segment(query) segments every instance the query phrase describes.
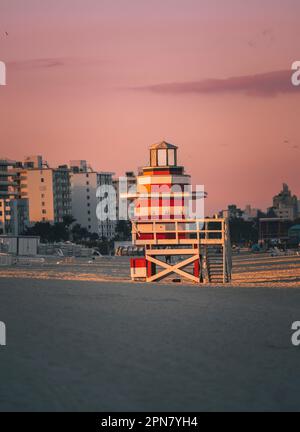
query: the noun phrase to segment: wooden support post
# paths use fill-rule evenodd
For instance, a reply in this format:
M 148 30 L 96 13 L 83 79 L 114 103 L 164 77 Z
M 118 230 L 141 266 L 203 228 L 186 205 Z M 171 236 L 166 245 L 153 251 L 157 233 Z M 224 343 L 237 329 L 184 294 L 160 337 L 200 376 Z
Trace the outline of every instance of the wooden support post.
M 194 262 L 194 276 L 200 279 L 200 258 L 199 247 L 198 245 L 194 245 L 194 249 L 197 250 L 199 257 L 199 259 Z
M 148 259 L 147 262 L 147 277 L 150 278 L 154 275 L 155 275 L 156 269 L 156 265 L 150 261 Z
M 223 246 L 222 244 L 223 262 L 223 283 L 226 283 L 227 280 L 226 275 L 226 255 L 225 238 L 225 221 L 222 221 L 222 238 Z
M 194 276 L 198 278 L 200 277 L 200 261 L 198 260 L 197 259 L 194 263 Z

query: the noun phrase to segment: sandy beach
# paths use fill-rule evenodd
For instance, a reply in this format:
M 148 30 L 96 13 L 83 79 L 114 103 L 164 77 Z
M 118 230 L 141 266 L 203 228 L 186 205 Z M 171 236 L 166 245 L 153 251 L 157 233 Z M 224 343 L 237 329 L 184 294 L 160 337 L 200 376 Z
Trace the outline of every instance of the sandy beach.
M 51 257 L 47 257 L 44 264 L 19 265 L 10 267 L 0 267 L 0 278 L 25 278 L 85 281 L 106 282 L 131 283 L 129 257 L 117 257 L 113 256 L 99 258 L 93 262 L 86 258 L 77 258 L 71 261 L 66 258 Z M 233 256 L 233 269 L 232 280 L 229 286 L 236 287 L 242 286 L 245 287 L 300 287 L 300 256 L 295 255 L 277 256 L 273 257 L 266 253 L 257 255 L 246 252 Z M 168 280 L 160 282 L 160 284 L 170 283 L 175 276 L 171 276 Z M 186 285 L 191 283 L 189 281 L 182 279 L 182 284 Z
M 83 263 L 77 267 L 54 265 L 41 269 L 33 268 L 1 269 L 0 288 L 0 320 L 5 322 L 7 327 L 7 347 L 0 347 L 0 410 L 50 411 L 192 411 L 225 411 L 240 410 L 279 411 L 300 410 L 299 396 L 300 380 L 300 350 L 291 344 L 291 323 L 299 319 L 300 291 L 294 268 L 299 272 L 299 261 L 295 258 L 253 257 L 250 265 L 244 266 L 246 257 L 236 257 L 233 285 L 202 287 L 185 284 L 158 284 L 130 283 L 125 277 L 128 258 L 107 259 L 107 268 L 97 272 L 94 267 Z M 291 281 L 272 282 L 271 275 L 276 279 L 276 271 L 281 273 L 280 266 L 294 275 Z M 266 275 L 262 287 L 255 287 L 255 280 L 261 280 L 262 274 Z M 244 273 L 245 284 L 238 282 Z M 251 272 L 256 275 L 248 282 Z M 269 261 L 276 264 L 271 269 Z

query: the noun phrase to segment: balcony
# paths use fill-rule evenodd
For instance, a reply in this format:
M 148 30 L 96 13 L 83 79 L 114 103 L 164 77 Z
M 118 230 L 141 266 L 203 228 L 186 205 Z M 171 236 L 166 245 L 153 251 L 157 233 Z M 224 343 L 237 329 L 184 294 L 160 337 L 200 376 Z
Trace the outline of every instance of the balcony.
M 17 186 L 17 183 L 12 181 L 0 180 L 0 186 Z
M 18 192 L 5 191 L 1 191 L 0 189 L 0 196 L 17 196 L 18 194 Z
M 15 177 L 17 176 L 17 173 L 13 172 L 0 170 L 0 176 L 4 176 L 6 177 L 10 176 Z

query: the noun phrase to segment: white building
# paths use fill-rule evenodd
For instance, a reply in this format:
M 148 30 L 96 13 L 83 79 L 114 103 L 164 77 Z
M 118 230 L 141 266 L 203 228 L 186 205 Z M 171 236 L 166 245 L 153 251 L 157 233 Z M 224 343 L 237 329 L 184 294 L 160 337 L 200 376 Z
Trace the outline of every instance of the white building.
M 125 177 L 117 178 L 113 178 L 113 185 L 115 189 L 116 193 L 116 208 L 117 220 L 120 219 L 120 202 L 123 207 L 126 207 L 126 212 L 122 212 L 124 213 L 121 218 L 122 219 L 127 219 L 128 215 L 128 202 L 127 198 L 123 198 L 119 195 L 130 193 L 129 192 L 133 193 L 136 192 L 137 182 L 137 178 L 134 172 L 129 171 L 125 173 Z
M 72 214 L 78 224 L 85 228 L 91 233 L 97 233 L 100 238 L 112 239 L 115 235 L 116 220 L 116 216 L 111 220 L 108 216 L 108 211 L 107 207 L 115 204 L 115 197 L 111 195 L 110 186 L 113 190 L 112 181 L 112 177 L 113 173 L 105 172 L 97 172 L 87 165 L 86 161 L 71 161 L 71 188 L 72 210 Z M 99 195 L 99 186 L 104 186 L 101 197 Z M 99 209 L 102 208 L 102 218 L 99 220 Z M 106 193 L 107 186 L 107 195 Z
M 242 218 L 246 221 L 250 221 L 258 217 L 259 212 L 260 210 L 256 208 L 252 208 L 250 204 L 246 205 L 245 209 L 244 209 Z
M 288 219 L 292 221 L 297 218 L 298 208 L 298 200 L 296 196 L 292 194 L 287 184 L 284 183 L 282 189 L 279 194 L 273 197 L 273 209 L 277 217 L 284 219 Z

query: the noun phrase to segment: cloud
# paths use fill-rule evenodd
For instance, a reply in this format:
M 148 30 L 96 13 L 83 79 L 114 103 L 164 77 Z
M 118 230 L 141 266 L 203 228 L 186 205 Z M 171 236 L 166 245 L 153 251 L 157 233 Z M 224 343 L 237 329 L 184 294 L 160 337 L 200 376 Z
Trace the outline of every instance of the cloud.
M 282 94 L 299 94 L 300 88 L 292 85 L 291 80 L 292 70 L 283 70 L 251 75 L 238 76 L 222 79 L 208 79 L 190 82 L 179 82 L 165 83 L 135 88 L 135 90 L 146 91 L 163 94 L 227 94 L 245 94 L 249 96 L 272 97 Z
M 49 69 L 65 67 L 70 66 L 75 67 L 79 65 L 85 65 L 102 63 L 102 60 L 96 59 L 83 58 L 59 57 L 55 57 L 51 58 L 44 58 L 23 60 L 7 62 L 7 64 L 11 69 L 16 70 L 28 70 L 45 69 Z
M 272 29 L 270 28 L 266 28 L 261 31 L 256 33 L 256 35 L 253 35 L 251 39 L 247 41 L 248 46 L 251 48 L 255 48 L 259 45 L 270 46 L 272 45 L 275 39 L 274 33 Z
M 61 67 L 67 64 L 68 60 L 64 58 L 42 58 L 38 59 L 32 59 L 16 61 L 7 62 L 8 66 L 15 70 L 21 70 L 42 69 L 53 68 L 57 67 Z

